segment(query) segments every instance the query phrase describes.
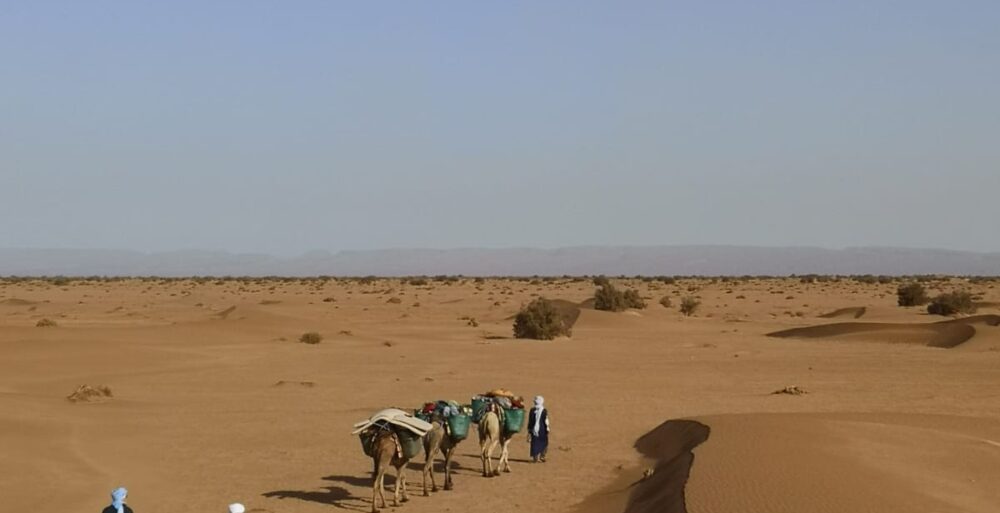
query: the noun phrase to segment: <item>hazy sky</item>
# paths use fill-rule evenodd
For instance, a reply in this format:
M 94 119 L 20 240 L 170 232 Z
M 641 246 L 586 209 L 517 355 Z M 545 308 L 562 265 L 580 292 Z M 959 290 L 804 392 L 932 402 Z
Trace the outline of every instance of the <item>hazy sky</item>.
M 311 249 L 618 244 L 890 245 L 1000 251 L 1000 2 L 990 1 L 766 1 L 700 2 L 299 2 L 23 1 L 0 2 L 0 247 L 124 248 L 150 251 L 195 248 L 294 254 Z

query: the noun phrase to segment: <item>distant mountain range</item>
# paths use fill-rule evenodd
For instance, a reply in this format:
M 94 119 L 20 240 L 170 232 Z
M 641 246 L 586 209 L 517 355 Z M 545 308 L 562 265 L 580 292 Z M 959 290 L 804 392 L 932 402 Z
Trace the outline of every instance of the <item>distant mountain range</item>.
M 512 248 L 508 249 L 396 249 L 336 252 L 314 251 L 295 257 L 278 257 L 261 254 L 242 254 L 214 251 L 186 251 L 151 253 L 117 250 L 40 249 L 0 249 L 0 275 L 35 276 L 258 276 L 276 275 L 287 276 L 366 276 L 455 275 L 478 276 L 516 275 L 762 275 L 817 274 L 921 274 L 1000 275 L 1000 253 L 981 253 L 945 250 L 868 247 L 837 249 L 805 247 L 686 246 L 630 247 L 601 247 L 596 246 L 553 249 Z

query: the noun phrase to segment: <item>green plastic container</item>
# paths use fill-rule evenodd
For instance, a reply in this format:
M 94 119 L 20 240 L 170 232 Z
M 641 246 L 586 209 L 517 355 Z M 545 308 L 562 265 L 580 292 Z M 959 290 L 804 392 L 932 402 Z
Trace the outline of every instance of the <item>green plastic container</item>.
M 482 416 L 488 404 L 488 399 L 483 397 L 475 397 L 471 399 L 472 416 L 472 420 L 478 423 Z
M 460 441 L 467 438 L 471 421 L 470 416 L 458 414 L 460 415 L 452 415 L 447 418 L 447 421 L 451 438 L 455 441 Z
M 372 450 L 373 447 L 372 442 L 375 436 L 376 432 L 373 430 L 365 430 L 360 433 L 359 436 L 363 450 L 363 451 L 366 456 L 373 457 Z
M 422 437 L 419 436 L 405 428 L 400 428 L 396 427 L 395 431 L 398 438 L 405 458 L 407 459 L 411 459 L 419 454 L 422 448 Z
M 520 432 L 524 423 L 525 409 L 505 409 L 504 429 L 506 433 L 511 434 Z

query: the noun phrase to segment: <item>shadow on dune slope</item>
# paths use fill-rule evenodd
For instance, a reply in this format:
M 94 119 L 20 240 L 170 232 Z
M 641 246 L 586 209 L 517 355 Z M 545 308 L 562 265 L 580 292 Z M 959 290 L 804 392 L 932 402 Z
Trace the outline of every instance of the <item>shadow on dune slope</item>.
M 867 307 L 848 307 L 846 308 L 841 308 L 825 314 L 819 315 L 820 318 L 832 318 L 851 317 L 856 319 L 862 317 L 867 311 Z
M 576 508 L 579 513 L 607 513 L 617 511 L 628 513 L 687 513 L 685 489 L 694 460 L 693 450 L 709 438 L 710 429 L 707 425 L 691 420 L 669 420 L 637 440 L 634 447 L 653 465 L 644 469 L 634 469 L 624 472 L 619 479 L 608 488 L 588 498 Z
M 691 420 L 669 420 L 638 440 L 635 446 L 644 456 L 654 459 L 657 463 L 653 473 L 636 484 L 629 498 L 625 513 L 687 513 L 684 490 L 694 459 L 693 449 L 709 439 L 710 429 L 707 425 Z

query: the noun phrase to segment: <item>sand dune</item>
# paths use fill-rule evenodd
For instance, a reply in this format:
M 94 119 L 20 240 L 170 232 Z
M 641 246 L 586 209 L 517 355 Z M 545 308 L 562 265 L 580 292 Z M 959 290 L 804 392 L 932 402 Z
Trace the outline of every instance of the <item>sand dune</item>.
M 1000 501 L 1000 491 L 993 484 L 1000 481 L 1000 423 L 990 419 L 935 415 L 794 413 L 727 415 L 668 421 L 638 440 L 635 447 L 649 462 L 624 474 L 620 480 L 581 505 L 579 512 L 620 511 L 627 513 L 684 513 L 717 512 L 762 513 L 841 512 L 902 513 L 935 511 L 994 512 Z
M 973 338 L 977 332 L 975 325 L 994 327 L 1000 324 L 1000 315 L 981 315 L 958 319 L 929 323 L 839 323 L 796 328 L 769 333 L 770 337 L 869 341 L 924 345 L 932 347 L 952 348 L 964 343 Z
M 686 491 L 692 505 L 690 512 L 766 512 L 770 513 L 831 512 L 866 512 L 879 513 L 933 511 L 994 512 L 1000 503 L 1000 490 L 994 484 L 1000 481 L 1000 451 L 988 442 L 1000 438 L 1000 423 L 986 418 L 884 414 L 754 414 L 698 418 L 712 429 L 712 438 L 695 450 L 696 459 Z

